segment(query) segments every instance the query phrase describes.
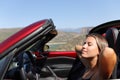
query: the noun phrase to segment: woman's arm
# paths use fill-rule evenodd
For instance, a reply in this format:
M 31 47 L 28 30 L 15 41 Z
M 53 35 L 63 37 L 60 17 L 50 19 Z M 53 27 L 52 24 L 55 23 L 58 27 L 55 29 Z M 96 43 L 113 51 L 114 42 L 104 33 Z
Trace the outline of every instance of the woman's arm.
M 113 71 L 117 61 L 117 57 L 115 52 L 112 48 L 106 47 L 102 54 L 99 55 L 99 71 L 101 76 L 105 79 L 109 79 Z

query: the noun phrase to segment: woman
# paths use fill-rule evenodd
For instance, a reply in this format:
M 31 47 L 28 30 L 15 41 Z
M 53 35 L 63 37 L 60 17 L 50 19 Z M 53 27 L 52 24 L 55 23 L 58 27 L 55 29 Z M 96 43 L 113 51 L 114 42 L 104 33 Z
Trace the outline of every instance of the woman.
M 98 34 L 92 33 L 93 34 L 88 34 L 86 37 L 86 39 L 83 45 L 81 47 L 80 45 L 76 45 L 75 49 L 77 53 L 78 56 L 86 68 L 86 70 L 82 77 L 82 80 L 98 80 L 98 79 L 100 80 L 109 79 L 113 71 L 117 61 L 117 58 L 115 53 L 113 49 L 108 47 L 108 44 L 105 38 L 102 36 Z

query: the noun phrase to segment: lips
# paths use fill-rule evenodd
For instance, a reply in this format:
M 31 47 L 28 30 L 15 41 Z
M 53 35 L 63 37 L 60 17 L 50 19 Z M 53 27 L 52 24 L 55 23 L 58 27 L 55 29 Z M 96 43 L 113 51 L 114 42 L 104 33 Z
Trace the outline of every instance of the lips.
M 82 54 L 87 53 L 87 51 L 86 50 L 82 50 Z

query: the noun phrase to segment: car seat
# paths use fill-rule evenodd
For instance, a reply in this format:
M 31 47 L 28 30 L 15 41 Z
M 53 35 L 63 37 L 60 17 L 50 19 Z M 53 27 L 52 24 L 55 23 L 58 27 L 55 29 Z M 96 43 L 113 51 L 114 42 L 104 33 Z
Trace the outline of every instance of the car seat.
M 118 58 L 118 59 L 117 72 L 117 78 L 120 78 L 120 33 L 119 31 L 116 43 L 116 50 Z
M 119 51 L 118 49 L 118 45 L 119 47 L 118 42 L 120 43 L 118 40 L 118 38 L 120 38 L 120 34 L 117 28 L 111 27 L 113 28 L 110 28 L 106 31 L 105 36 L 106 40 L 108 41 L 109 47 L 113 48 L 115 51 L 118 57 L 119 52 L 118 54 L 118 51 L 120 52 L 120 49 Z M 118 60 L 117 63 L 112 74 L 111 78 L 114 79 L 118 78 L 119 74 L 118 76 L 119 73 L 118 72 L 118 62 L 119 64 Z M 119 34 L 119 37 L 118 36 Z

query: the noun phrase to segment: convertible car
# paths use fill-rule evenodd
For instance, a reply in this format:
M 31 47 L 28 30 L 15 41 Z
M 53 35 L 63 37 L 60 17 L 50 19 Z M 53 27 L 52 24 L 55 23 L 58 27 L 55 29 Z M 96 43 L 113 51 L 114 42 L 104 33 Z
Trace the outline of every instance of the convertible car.
M 62 79 L 67 80 L 65 79 L 73 80 L 77 80 L 84 71 L 84 67 L 83 65 L 77 57 L 75 51 L 50 51 L 49 49 L 49 45 L 46 44 L 55 37 L 58 33 L 56 29 L 56 27 L 53 22 L 52 19 L 45 19 L 36 22 L 27 26 L 14 34 L 2 42 L 0 44 L 0 80 L 44 80 L 49 80 L 52 78 L 55 80 Z M 109 43 L 109 46 L 113 48 L 114 48 L 118 56 L 118 62 L 111 78 L 116 78 L 114 79 L 120 78 L 119 61 L 119 56 L 120 52 L 119 47 L 120 41 L 119 43 L 120 33 L 119 35 L 120 20 L 116 20 L 116 21 L 107 22 L 103 24 L 97 26 L 90 30 L 88 34 L 91 33 L 98 33 L 104 36 L 105 36 Z M 78 75 L 76 75 L 76 73 L 81 73 Z

